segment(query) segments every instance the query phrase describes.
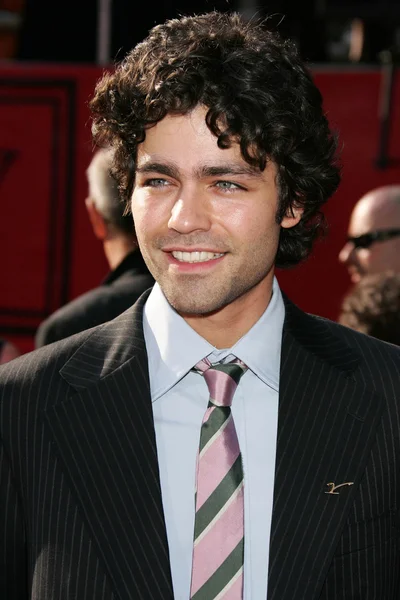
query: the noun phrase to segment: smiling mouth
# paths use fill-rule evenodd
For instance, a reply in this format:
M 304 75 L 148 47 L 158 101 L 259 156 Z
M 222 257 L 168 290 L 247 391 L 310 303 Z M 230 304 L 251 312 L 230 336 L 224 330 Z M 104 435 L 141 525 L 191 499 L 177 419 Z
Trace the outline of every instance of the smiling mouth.
M 193 263 L 207 262 L 208 261 L 217 259 L 225 255 L 222 253 L 217 253 L 201 251 L 188 252 L 176 251 L 172 251 L 171 253 L 174 258 L 180 262 Z

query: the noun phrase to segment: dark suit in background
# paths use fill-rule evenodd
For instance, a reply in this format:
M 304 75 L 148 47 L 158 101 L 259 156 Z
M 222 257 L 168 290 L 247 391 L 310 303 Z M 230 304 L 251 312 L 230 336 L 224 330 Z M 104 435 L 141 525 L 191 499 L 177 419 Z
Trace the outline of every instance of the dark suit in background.
M 46 345 L 105 322 L 112 319 L 120 314 L 134 303 L 144 291 L 154 285 L 154 280 L 147 268 L 139 251 L 133 251 L 122 261 L 118 267 L 109 273 L 100 286 L 80 296 L 59 309 L 40 325 L 35 336 L 35 344 L 36 348 Z
M 71 335 L 113 319 L 133 304 L 143 292 L 155 283 L 143 259 L 135 235 L 132 217 L 124 214 L 125 208 L 115 181 L 111 173 L 113 153 L 110 149 L 98 149 L 94 154 L 86 171 L 88 186 L 88 195 L 85 202 L 88 215 L 95 236 L 102 244 L 104 253 L 111 270 L 100 286 L 82 295 L 63 306 L 41 323 L 36 333 L 35 340 L 35 348 L 66 338 Z
M 0 368 L 2 396 L 0 506 L 0 597 L 9 600 L 33 599 L 38 600 L 172 600 L 173 595 L 161 494 L 142 320 L 145 295 L 138 303 L 113 321 L 26 356 Z M 398 391 L 400 372 L 399 349 L 325 320 L 305 314 L 287 300 L 282 346 L 276 473 L 272 521 L 268 600 L 397 600 L 400 596 L 399 491 L 398 480 L 400 456 Z M 329 495 L 330 484 L 352 483 Z

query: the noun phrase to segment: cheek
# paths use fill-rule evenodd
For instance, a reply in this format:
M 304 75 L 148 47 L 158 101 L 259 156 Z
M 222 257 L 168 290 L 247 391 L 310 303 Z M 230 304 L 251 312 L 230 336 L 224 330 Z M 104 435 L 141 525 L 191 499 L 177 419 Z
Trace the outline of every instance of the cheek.
M 144 198 L 139 193 L 137 196 L 133 196 L 131 204 L 131 209 L 133 218 L 138 236 L 146 237 L 146 234 L 157 228 L 162 220 L 162 211 L 160 205 L 155 204 Z
M 253 240 L 263 239 L 267 241 L 279 237 L 280 226 L 275 222 L 275 214 L 271 211 L 257 210 L 257 207 L 239 207 L 231 211 L 227 211 L 223 214 L 219 215 L 219 222 L 238 237 Z
M 377 246 L 367 253 L 365 259 L 365 263 L 370 269 L 374 269 L 378 268 L 378 270 L 385 261 L 385 252 L 382 253 L 382 248 Z
M 131 210 L 137 239 L 142 250 L 146 244 L 146 242 L 151 224 L 148 213 L 142 205 L 134 199 L 132 199 L 131 206 Z
M 374 270 L 378 271 L 383 270 L 389 266 L 393 259 L 393 256 L 391 251 L 394 248 L 390 248 L 390 245 L 380 244 L 376 244 L 375 248 L 370 252 L 369 260 L 369 264 Z
M 249 239 L 265 247 L 265 252 L 270 252 L 270 248 L 277 248 L 279 240 L 279 236 L 281 227 L 275 220 L 275 214 L 259 214 L 257 218 L 252 220 L 251 227 L 249 230 Z

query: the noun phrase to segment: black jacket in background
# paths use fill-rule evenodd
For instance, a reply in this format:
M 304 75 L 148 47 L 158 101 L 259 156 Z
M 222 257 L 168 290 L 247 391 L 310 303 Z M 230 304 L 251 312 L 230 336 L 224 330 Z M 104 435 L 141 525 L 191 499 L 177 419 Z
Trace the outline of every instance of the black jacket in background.
M 78 297 L 59 309 L 42 322 L 36 333 L 35 340 L 35 347 L 37 348 L 62 339 L 113 319 L 132 305 L 142 293 L 154 284 L 154 280 L 147 268 L 139 251 L 134 251 L 127 255 L 117 268 L 109 273 L 100 286 Z

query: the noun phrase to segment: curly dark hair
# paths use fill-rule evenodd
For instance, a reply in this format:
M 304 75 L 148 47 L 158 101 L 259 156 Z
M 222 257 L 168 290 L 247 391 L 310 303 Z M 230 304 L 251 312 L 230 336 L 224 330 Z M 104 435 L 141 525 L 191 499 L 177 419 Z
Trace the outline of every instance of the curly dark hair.
M 338 320 L 339 323 L 353 329 L 390 343 L 400 345 L 400 273 L 383 272 L 376 274 L 366 275 L 350 291 L 343 300 Z
M 281 268 L 293 266 L 308 256 L 316 236 L 324 231 L 325 221 L 320 208 L 336 190 L 340 180 L 340 168 L 336 157 L 337 139 L 330 129 L 322 107 L 322 96 L 301 59 L 294 43 L 267 29 L 264 21 L 246 20 L 237 13 L 213 12 L 173 19 L 152 28 L 147 38 L 133 49 L 112 73 L 105 73 L 98 82 L 90 105 L 93 120 L 92 129 L 94 140 L 99 146 L 112 145 L 116 150 L 114 170 L 123 196 L 128 203 L 133 192 L 137 147 L 145 138 L 146 130 L 169 114 L 186 114 L 200 104 L 207 108 L 206 124 L 216 137 L 220 148 L 228 148 L 235 141 L 239 142 L 243 158 L 251 165 L 264 169 L 268 160 L 274 161 L 278 168 L 277 182 L 279 193 L 278 223 L 297 206 L 304 208 L 301 220 L 295 227 L 281 230 L 276 266 Z

